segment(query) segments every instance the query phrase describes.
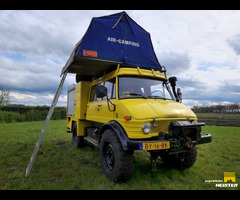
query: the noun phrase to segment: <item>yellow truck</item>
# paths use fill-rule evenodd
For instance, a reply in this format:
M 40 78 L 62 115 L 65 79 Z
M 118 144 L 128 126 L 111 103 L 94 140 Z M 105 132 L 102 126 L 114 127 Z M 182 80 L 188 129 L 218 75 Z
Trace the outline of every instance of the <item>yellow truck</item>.
M 180 88 L 176 89 L 176 77 L 167 77 L 166 68 L 160 64 L 154 51 L 149 33 L 135 22 L 125 11 L 111 15 L 92 18 L 90 25 L 81 40 L 77 43 L 63 69 L 61 74 L 62 78 L 37 142 L 26 170 L 26 177 L 28 177 L 41 142 L 58 99 L 66 77 L 68 73 L 76 74 L 76 83 L 68 88 L 67 109 L 67 132 L 72 133 L 72 142 L 75 147 L 83 147 L 87 142 L 100 149 L 102 168 L 107 177 L 114 182 L 127 181 L 132 175 L 134 164 L 134 150 L 150 151 L 151 168 L 156 170 L 156 159 L 160 156 L 165 163 L 181 168 L 189 168 L 195 163 L 197 155 L 197 149 L 196 145 L 211 142 L 211 133 L 201 137 L 201 127 L 206 124 L 197 122 L 197 117 L 190 109 L 182 104 L 182 96 Z
M 181 103 L 181 89 L 175 90 L 177 77 L 173 77 L 167 78 L 166 73 L 153 70 L 129 67 L 118 64 L 117 69 L 91 79 L 88 76 L 76 75 L 76 79 L 77 83 L 68 88 L 67 111 L 67 128 L 69 133 L 72 133 L 72 142 L 75 147 L 83 147 L 85 143 L 89 143 L 97 147 L 100 151 L 102 167 L 104 172 L 109 179 L 115 182 L 125 181 L 129 179 L 133 171 L 134 159 L 134 150 L 141 150 L 149 151 L 151 156 L 150 158 L 154 165 L 158 156 L 165 162 L 180 168 L 186 168 L 190 167 L 195 163 L 197 155 L 197 144 L 206 143 L 211 142 L 211 134 L 201 136 L 201 126 L 206 125 L 203 123 L 198 123 L 196 115 L 186 106 Z

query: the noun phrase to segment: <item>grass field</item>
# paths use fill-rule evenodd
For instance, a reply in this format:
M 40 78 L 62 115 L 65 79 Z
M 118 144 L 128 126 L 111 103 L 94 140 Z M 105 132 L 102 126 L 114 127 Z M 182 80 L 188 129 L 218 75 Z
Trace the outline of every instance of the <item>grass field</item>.
M 99 151 L 91 147 L 86 147 L 82 149 L 75 149 L 71 144 L 71 135 L 66 133 L 66 120 L 55 120 L 50 122 L 29 177 L 25 178 L 25 170 L 38 137 L 44 121 L 32 122 L 25 122 L 4 124 L 0 124 L 0 190 L 19 190 L 23 189 L 48 190 L 66 190 L 71 189 L 90 190 L 116 190 L 120 189 L 133 190 L 151 189 L 154 190 L 203 190 L 207 190 L 211 189 L 215 190 L 239 190 L 240 186 L 236 188 L 216 188 L 214 183 L 206 183 L 205 180 L 223 180 L 224 176 L 224 172 L 236 172 L 236 183 L 240 184 L 240 127 L 234 127 L 208 126 L 203 127 L 203 132 L 210 132 L 213 137 L 212 143 L 200 145 L 198 147 L 198 157 L 196 162 L 193 167 L 183 170 L 168 167 L 164 165 L 160 158 L 157 161 L 158 172 L 149 171 L 150 167 L 149 153 L 144 151 L 135 151 L 135 169 L 132 177 L 127 183 L 117 184 L 111 182 L 106 178 L 101 169 Z

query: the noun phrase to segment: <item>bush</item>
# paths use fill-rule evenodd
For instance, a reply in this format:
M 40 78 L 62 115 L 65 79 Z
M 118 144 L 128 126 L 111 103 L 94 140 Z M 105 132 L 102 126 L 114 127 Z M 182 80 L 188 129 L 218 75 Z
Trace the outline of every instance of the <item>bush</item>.
M 4 106 L 0 111 L 0 123 L 10 123 L 14 122 L 31 121 L 36 121 L 45 120 L 49 111 L 50 107 L 46 106 L 33 106 L 15 105 L 11 105 L 7 106 Z M 56 107 L 54 111 L 51 119 L 55 120 L 66 119 L 66 108 L 64 107 Z
M 23 121 L 21 116 L 20 114 L 16 112 L 0 111 L 0 123 L 6 123 L 19 122 Z
M 66 119 L 66 111 L 67 111 L 65 107 L 58 107 L 58 108 L 54 110 L 52 117 L 52 119 L 56 120 L 65 119 Z
M 37 121 L 44 120 L 46 117 L 48 112 L 47 110 L 43 111 L 45 110 L 32 109 L 23 114 L 24 121 Z

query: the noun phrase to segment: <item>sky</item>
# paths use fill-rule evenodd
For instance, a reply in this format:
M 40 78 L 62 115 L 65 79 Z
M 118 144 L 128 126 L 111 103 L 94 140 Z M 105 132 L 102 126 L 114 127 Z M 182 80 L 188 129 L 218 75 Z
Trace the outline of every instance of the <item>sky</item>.
M 183 98 L 183 103 L 191 108 L 196 105 L 203 106 L 240 102 L 240 10 L 125 10 L 130 17 L 147 31 L 151 34 L 151 38 L 155 52 L 160 64 L 166 67 L 167 71 L 167 76 L 178 76 L 177 87 L 182 88 Z M 10 90 L 10 103 L 14 104 L 37 105 L 50 105 L 52 101 L 61 79 L 60 76 L 61 71 L 68 59 L 75 45 L 82 37 L 86 31 L 92 18 L 121 12 L 121 10 L 17 10 L 0 10 L 0 85 L 6 89 Z M 75 74 L 68 74 L 60 97 L 57 106 L 66 106 L 67 102 L 67 88 L 75 83 Z

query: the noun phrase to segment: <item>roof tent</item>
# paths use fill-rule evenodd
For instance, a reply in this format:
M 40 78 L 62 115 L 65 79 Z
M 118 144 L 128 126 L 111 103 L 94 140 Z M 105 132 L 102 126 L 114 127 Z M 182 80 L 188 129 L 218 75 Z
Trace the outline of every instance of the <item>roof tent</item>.
M 92 18 L 91 22 L 84 36 L 76 45 L 69 59 L 63 68 L 61 74 L 66 72 L 79 74 L 89 76 L 95 76 L 101 73 L 109 70 L 114 66 L 120 64 L 134 67 L 138 66 L 142 68 L 161 70 L 161 66 L 155 54 L 149 33 L 140 26 L 124 12 L 123 12 L 101 17 L 96 17 Z

